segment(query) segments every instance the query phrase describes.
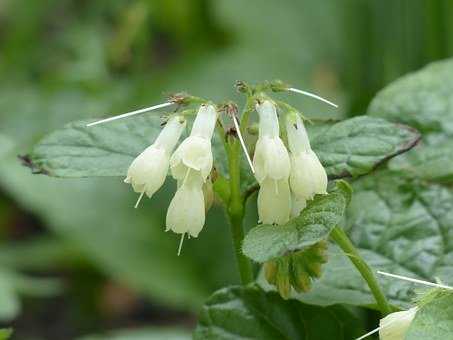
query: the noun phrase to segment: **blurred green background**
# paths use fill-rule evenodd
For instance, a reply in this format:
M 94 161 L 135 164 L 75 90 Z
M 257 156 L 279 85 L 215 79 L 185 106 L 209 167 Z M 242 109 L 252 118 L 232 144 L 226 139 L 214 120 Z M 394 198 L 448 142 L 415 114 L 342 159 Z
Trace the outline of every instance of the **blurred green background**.
M 230 99 L 242 102 L 232 86 L 237 79 L 253 82 L 278 78 L 304 89 L 320 94 L 340 104 L 341 110 L 335 110 L 306 98 L 290 97 L 290 101 L 310 117 L 341 117 L 363 114 L 371 98 L 387 83 L 430 62 L 453 55 L 453 1 L 447 0 L 288 0 L 284 1 L 266 0 L 0 0 L 0 325 L 15 328 L 15 339 L 75 339 L 125 328 L 161 327 L 181 329 L 155 338 L 184 338 L 196 324 L 196 313 L 205 299 L 216 289 L 238 281 L 229 233 L 222 211 L 218 207 L 209 212 L 207 225 L 199 238 L 185 243 L 182 257 L 176 257 L 178 236 L 163 232 L 164 215 L 173 190 L 171 184 L 138 210 L 132 208 L 137 196 L 118 179 L 59 180 L 33 174 L 19 163 L 17 155 L 24 154 L 45 134 L 73 120 L 119 113 L 161 102 L 166 94 L 183 91 L 217 100 Z M 146 329 L 134 338 L 152 339 Z M 251 206 L 249 221 L 257 219 Z M 120 337 L 131 340 L 133 335 Z

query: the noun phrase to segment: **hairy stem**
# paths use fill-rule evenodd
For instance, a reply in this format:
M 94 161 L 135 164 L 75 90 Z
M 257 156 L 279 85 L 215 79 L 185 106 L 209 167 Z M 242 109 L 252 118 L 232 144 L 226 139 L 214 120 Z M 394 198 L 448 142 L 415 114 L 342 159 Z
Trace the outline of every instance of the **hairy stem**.
M 231 137 L 227 144 L 227 150 L 229 166 L 230 184 L 230 198 L 227 209 L 235 252 L 242 284 L 247 284 L 253 281 L 253 275 L 252 266 L 249 260 L 242 254 L 242 242 L 244 238 L 243 222 L 244 214 L 244 206 L 245 202 L 241 192 L 240 183 L 240 148 L 239 139 Z
M 361 256 L 348 237 L 344 231 L 340 227 L 335 227 L 330 234 L 331 238 L 335 241 L 348 256 L 351 261 L 367 283 L 371 291 L 382 314 L 386 315 L 392 312 L 392 308 L 389 304 L 372 270 L 371 269 Z

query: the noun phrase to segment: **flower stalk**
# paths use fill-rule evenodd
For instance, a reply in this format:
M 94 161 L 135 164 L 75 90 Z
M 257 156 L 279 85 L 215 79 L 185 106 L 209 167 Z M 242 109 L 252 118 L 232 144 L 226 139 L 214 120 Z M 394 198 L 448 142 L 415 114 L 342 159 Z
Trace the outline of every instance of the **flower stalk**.
M 332 231 L 330 235 L 331 237 L 340 247 L 348 256 L 350 260 L 362 276 L 367 283 L 375 299 L 379 309 L 384 316 L 389 314 L 393 311 L 384 294 L 378 282 L 371 269 L 365 261 L 361 256 L 348 237 L 344 231 L 339 227 L 335 227 Z
M 235 253 L 240 275 L 241 283 L 245 285 L 253 281 L 253 272 L 251 262 L 242 252 L 242 242 L 244 238 L 244 233 L 243 224 L 245 200 L 241 192 L 240 183 L 240 146 L 238 138 L 234 136 L 229 136 L 226 144 L 229 168 L 230 182 L 230 197 L 227 208 L 227 212 L 229 220 Z

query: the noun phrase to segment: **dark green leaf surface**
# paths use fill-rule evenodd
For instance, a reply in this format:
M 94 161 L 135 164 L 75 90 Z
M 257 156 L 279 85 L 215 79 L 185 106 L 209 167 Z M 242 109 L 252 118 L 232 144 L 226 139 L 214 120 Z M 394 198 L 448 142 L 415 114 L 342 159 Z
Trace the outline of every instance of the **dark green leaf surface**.
M 36 145 L 31 154 L 30 159 L 35 171 L 58 177 L 124 176 L 129 165 L 138 154 L 150 145 L 160 130 L 160 122 L 157 116 L 147 116 L 120 122 L 114 122 L 100 126 L 86 127 L 87 121 L 71 123 L 64 128 L 53 132 Z M 405 126 L 393 124 L 381 119 L 365 117 L 358 117 L 334 124 L 329 128 L 318 131 L 312 142 L 314 148 L 331 178 L 362 175 L 370 171 L 383 161 L 409 149 L 417 142 L 418 136 L 417 132 Z M 227 175 L 226 157 L 222 143 L 216 135 L 214 142 L 214 153 L 218 170 L 225 176 Z M 244 157 L 242 157 L 244 178 L 247 178 L 247 187 L 254 182 L 253 178 Z
M 200 314 L 198 326 L 194 334 L 194 340 L 217 340 L 246 339 L 267 340 L 282 339 L 294 340 L 298 339 L 311 340 L 351 339 L 361 334 L 361 330 L 357 328 L 357 321 L 352 313 L 339 306 L 325 308 L 303 304 L 293 300 L 285 301 L 275 292 L 266 292 L 255 286 L 235 287 L 225 288 L 215 293 L 204 306 Z
M 453 71 L 453 59 L 434 63 L 417 72 L 407 75 L 392 83 L 379 93 L 372 102 L 367 113 L 375 117 L 379 117 L 410 125 L 420 130 L 423 135 L 423 141 L 413 150 L 405 155 L 390 162 L 390 168 L 409 172 L 413 176 L 429 180 L 445 182 L 453 180 L 453 145 L 451 141 L 453 134 L 453 107 L 452 103 L 453 81 L 451 75 Z
M 453 294 L 449 292 L 441 293 L 431 301 L 421 307 L 411 324 L 404 340 L 418 340 L 422 339 L 437 340 L 445 340 L 453 338 Z
M 367 117 L 363 116 L 350 119 L 334 124 L 328 129 L 317 135 L 312 140 L 312 147 L 317 154 L 325 168 L 330 178 L 339 178 L 349 176 L 354 177 L 368 173 L 372 170 L 379 164 L 384 161 L 410 149 L 416 144 L 419 138 L 419 134 L 414 130 L 407 126 L 390 123 L 386 120 Z
M 327 238 L 331 230 L 341 221 L 348 201 L 351 194 L 348 185 L 344 182 L 340 182 L 336 190 L 326 195 L 317 195 L 307 206 L 302 212 L 300 216 L 291 220 L 286 224 L 281 226 L 267 225 L 260 225 L 254 228 L 246 235 L 243 245 L 243 251 L 245 255 L 257 262 L 264 262 L 283 255 L 289 252 L 303 249 Z
M 347 230 L 352 240 L 372 269 L 385 271 L 430 281 L 438 278 L 447 284 L 453 284 L 453 193 L 448 189 L 438 185 L 424 185 L 402 177 L 400 173 L 380 173 L 375 176 L 364 177 L 354 184 L 354 195 L 347 211 Z M 315 283 L 313 291 L 298 297 L 304 301 L 317 304 L 347 303 L 359 305 L 373 305 L 374 301 L 365 283 L 344 254 L 337 247 L 331 247 L 328 265 L 324 265 L 324 273 L 321 279 Z M 409 307 L 412 300 L 415 296 L 415 288 L 424 288 L 403 281 L 377 276 L 386 294 L 393 304 L 405 308 Z

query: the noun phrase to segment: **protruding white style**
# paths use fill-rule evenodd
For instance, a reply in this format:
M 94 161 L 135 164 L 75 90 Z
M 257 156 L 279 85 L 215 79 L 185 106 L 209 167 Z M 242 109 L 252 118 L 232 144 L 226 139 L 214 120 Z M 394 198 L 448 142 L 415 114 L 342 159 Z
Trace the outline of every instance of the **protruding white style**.
M 168 173 L 170 156 L 174 149 L 186 125 L 185 120 L 180 116 L 175 116 L 169 120 L 153 144 L 142 152 L 132 163 L 128 170 L 125 182 L 131 184 L 135 192 L 141 193 L 139 200 L 136 205 L 137 206 L 144 193 L 150 197 L 162 186 Z
M 336 108 L 338 108 L 338 105 L 334 104 L 334 103 L 315 94 L 295 88 L 289 88 L 288 91 L 300 94 L 314 98 L 319 100 L 332 106 Z
M 211 146 L 211 141 L 215 127 L 217 118 L 217 112 L 214 106 L 210 105 L 202 105 L 199 110 L 194 122 L 190 136 L 183 141 L 171 157 L 170 162 L 170 167 L 174 178 L 178 180 L 184 179 L 188 170 L 191 169 L 200 172 L 204 182 L 212 170 L 213 162 L 213 158 Z
M 202 187 L 203 183 L 202 178 L 199 172 L 191 169 L 189 169 L 186 177 L 178 189 L 169 206 L 166 218 L 166 225 L 167 229 L 179 234 L 183 234 L 187 233 L 193 237 L 197 237 L 204 225 L 205 221 L 205 204 Z
M 255 176 L 260 186 L 260 190 L 258 198 L 258 208 L 259 218 L 261 222 L 269 224 L 283 224 L 288 221 L 291 209 L 291 198 L 288 184 L 288 180 L 290 172 L 290 161 L 288 152 L 283 142 L 279 136 L 279 123 L 275 105 L 270 100 L 267 100 L 257 105 L 256 109 L 259 115 L 259 135 L 255 150 L 253 161 L 255 172 Z
M 167 103 L 164 103 L 149 107 L 137 110 L 119 115 L 104 119 L 91 123 L 87 124 L 87 127 L 95 126 L 96 125 L 105 123 L 117 120 L 148 112 L 173 105 L 175 103 L 169 102 L 165 102 Z
M 210 105 L 202 105 L 199 110 L 194 122 L 190 136 L 184 140 L 171 157 L 170 162 L 170 166 L 172 175 L 178 182 L 178 189 L 169 206 L 167 213 L 166 223 L 167 229 L 179 234 L 186 234 L 196 238 L 204 226 L 205 220 L 206 206 L 203 188 L 212 169 L 213 161 L 213 157 L 211 147 L 211 141 L 217 118 L 217 112 L 214 106 Z M 180 247 L 181 247 L 184 235 L 182 236 Z
M 290 185 L 292 191 L 298 200 L 311 200 L 315 194 L 326 194 L 328 181 L 326 172 L 316 155 L 311 148 L 307 133 L 304 125 L 300 117 L 297 113 L 293 112 L 287 115 L 287 133 L 290 152 L 291 166 Z
M 255 170 L 251 159 L 246 146 L 238 123 L 235 115 L 233 113 L 232 118 L 233 122 L 239 138 L 241 146 L 245 155 L 249 165 L 253 174 L 255 173 Z
M 393 274 L 381 271 L 377 271 L 378 274 L 398 279 L 407 281 L 437 288 L 452 290 L 453 290 L 453 287 L 441 284 L 426 281 L 417 279 L 411 278 L 404 276 Z
M 373 334 L 379 332 L 379 340 L 404 340 L 406 334 L 418 310 L 418 307 L 414 307 L 406 311 L 403 311 L 392 313 L 388 315 L 384 318 L 380 320 L 380 326 L 377 328 L 355 339 L 356 340 L 361 340 L 366 338 Z
M 380 320 L 380 327 L 379 334 L 380 340 L 404 340 L 406 334 L 412 321 L 413 321 L 418 310 L 417 306 L 405 311 L 397 312 L 389 314 L 384 318 Z

